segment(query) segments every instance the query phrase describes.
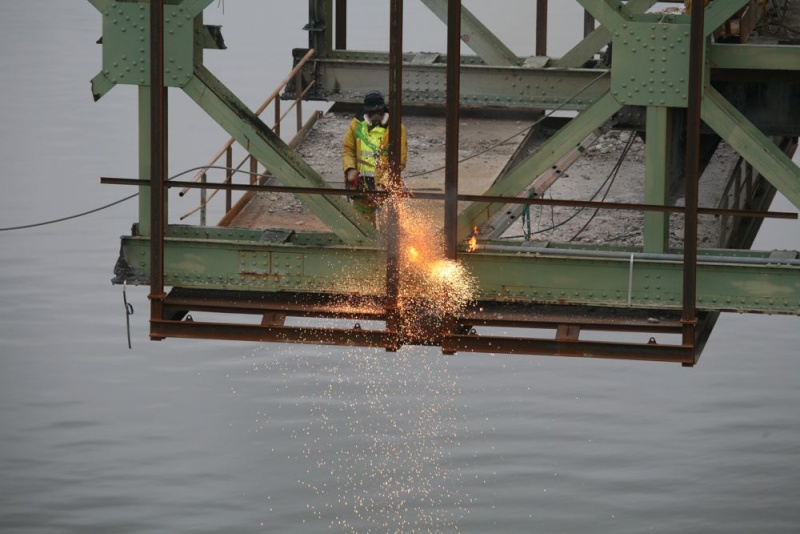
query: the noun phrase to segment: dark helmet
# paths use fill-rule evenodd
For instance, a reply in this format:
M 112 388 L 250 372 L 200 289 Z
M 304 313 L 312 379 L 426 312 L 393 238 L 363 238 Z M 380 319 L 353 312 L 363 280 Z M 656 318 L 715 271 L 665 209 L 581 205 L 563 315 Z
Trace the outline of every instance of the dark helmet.
M 387 111 L 385 100 L 383 95 L 377 90 L 373 90 L 366 93 L 364 99 L 364 112 L 367 113 L 379 111 Z

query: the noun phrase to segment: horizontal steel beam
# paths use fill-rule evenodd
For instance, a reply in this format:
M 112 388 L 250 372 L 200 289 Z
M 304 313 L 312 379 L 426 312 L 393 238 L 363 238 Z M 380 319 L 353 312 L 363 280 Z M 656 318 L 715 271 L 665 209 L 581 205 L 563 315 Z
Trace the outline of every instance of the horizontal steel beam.
M 463 56 L 461 66 L 461 103 L 465 106 L 521 107 L 534 109 L 553 108 L 568 101 L 562 109 L 582 110 L 603 95 L 610 87 L 610 75 L 594 81 L 603 69 L 566 68 L 557 62 L 555 68 L 541 68 L 524 66 L 488 66 L 475 56 Z M 308 63 L 303 72 L 304 78 L 316 80 L 315 93 L 308 97 L 323 100 L 357 104 L 361 102 L 364 93 L 375 88 L 388 91 L 388 87 L 375 81 L 385 79 L 388 66 L 388 54 L 379 52 L 355 51 L 333 51 L 328 57 L 316 59 Z M 727 72 L 736 72 L 739 80 L 759 80 L 759 72 L 770 72 L 770 79 L 778 78 L 788 82 L 792 81 L 800 63 L 800 47 L 783 45 L 715 44 L 710 45 L 711 80 L 732 78 Z M 418 61 L 418 54 L 405 54 L 403 69 L 404 105 L 444 106 L 446 92 L 446 55 L 433 54 L 431 61 Z M 294 49 L 295 61 L 299 61 L 308 50 Z M 285 98 L 295 98 L 290 89 L 286 91 Z
M 245 232 L 242 240 L 231 239 L 237 230 L 206 238 L 208 229 L 184 229 L 180 238 L 170 231 L 165 243 L 165 284 L 174 287 L 245 290 L 275 292 L 283 291 L 382 296 L 385 287 L 384 274 L 385 251 L 377 248 L 335 246 L 326 236 L 303 236 L 303 245 L 259 241 L 260 232 Z M 520 246 L 492 252 L 484 251 L 459 255 L 459 259 L 475 278 L 479 298 L 487 301 L 587 305 L 625 308 L 678 309 L 681 301 L 682 264 L 680 255 L 649 256 L 618 251 L 554 248 L 534 249 Z M 800 267 L 796 251 L 792 259 L 780 259 L 787 254 L 771 257 L 769 252 L 702 250 L 698 267 L 698 309 L 706 311 L 730 311 L 800 315 Z M 119 282 L 146 284 L 149 277 L 149 239 L 145 237 L 123 237 L 122 256 L 118 262 Z
M 597 79 L 604 71 L 589 69 L 544 69 L 521 67 L 488 66 L 463 62 L 460 71 L 462 91 L 460 101 L 463 106 L 494 106 L 540 108 L 552 108 L 562 105 L 564 110 L 581 110 L 596 100 L 609 89 L 608 76 Z M 360 103 L 368 89 L 387 91 L 389 86 L 379 81 L 386 79 L 388 56 L 384 54 L 370 54 L 368 59 L 351 59 L 360 56 L 333 53 L 333 58 L 322 58 L 309 62 L 304 71 L 304 77 L 316 80 L 314 98 L 330 101 Z M 446 94 L 446 63 L 415 63 L 413 56 L 407 56 L 403 65 L 403 105 L 444 105 Z M 295 54 L 303 51 L 295 49 Z
M 454 335 L 443 338 L 442 350 L 446 352 L 472 352 L 523 355 L 540 355 L 580 357 L 670 362 L 692 365 L 696 363 L 694 346 L 610 342 L 606 341 L 562 340 L 538 339 L 494 336 L 462 335 Z

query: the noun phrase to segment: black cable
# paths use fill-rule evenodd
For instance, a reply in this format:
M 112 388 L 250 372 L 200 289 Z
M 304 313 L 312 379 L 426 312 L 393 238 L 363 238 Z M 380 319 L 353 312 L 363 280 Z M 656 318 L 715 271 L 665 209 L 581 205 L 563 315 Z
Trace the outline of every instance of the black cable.
M 48 225 L 78 218 L 84 216 L 109 208 L 138 196 L 140 193 L 135 193 L 106 205 L 77 214 L 63 217 L 56 219 L 30 224 L 4 228 L 0 228 L 0 232 L 24 229 Z M 239 169 L 230 168 L 221 166 L 202 166 L 188 169 L 183 171 L 168 178 L 168 180 L 172 180 L 189 173 L 199 170 L 218 169 L 251 174 L 250 172 Z
M 604 202 L 617 176 L 623 161 L 632 145 L 635 138 L 635 135 L 632 131 L 617 163 L 612 171 L 611 179 L 605 192 L 600 201 Z M 583 226 L 567 241 L 569 242 L 574 241 L 588 226 L 598 213 L 600 208 L 598 206 L 593 213 Z
M 609 174 L 600 185 L 596 191 L 592 194 L 589 200 L 593 200 L 600 192 L 618 171 L 635 137 L 632 132 L 626 146 Z M 576 210 L 573 214 L 566 219 L 556 224 L 551 224 L 551 226 L 531 233 L 530 235 L 517 235 L 500 237 L 500 239 L 516 239 L 521 238 L 530 239 L 531 235 L 543 233 L 559 228 L 569 222 L 587 208 L 581 207 Z
M 527 132 L 560 110 L 570 102 L 611 71 L 605 71 L 582 88 L 560 104 L 555 108 L 535 121 L 530 125 L 507 138 L 482 150 L 468 156 L 463 159 L 458 161 L 458 165 L 497 148 L 510 141 L 516 137 Z M 445 165 L 437 168 L 406 176 L 406 179 L 417 177 L 433 173 L 445 169 Z

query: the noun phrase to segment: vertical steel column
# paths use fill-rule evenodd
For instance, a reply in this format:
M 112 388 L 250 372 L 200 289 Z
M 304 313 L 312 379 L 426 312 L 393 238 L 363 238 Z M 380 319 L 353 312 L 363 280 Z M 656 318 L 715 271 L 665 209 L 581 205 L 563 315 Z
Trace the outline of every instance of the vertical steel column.
M 151 0 L 150 6 L 151 92 L 150 102 L 151 152 L 150 192 L 151 196 L 150 273 L 150 293 L 148 297 L 151 302 L 151 320 L 163 320 L 164 280 L 165 181 L 166 143 L 167 138 L 166 125 L 166 89 L 164 85 L 164 0 Z M 163 337 L 151 335 L 151 339 L 163 339 Z
M 347 31 L 347 0 L 336 0 L 335 15 L 335 48 L 339 50 L 345 50 L 347 47 L 346 43 Z
M 453 260 L 457 259 L 457 246 L 458 184 L 459 180 L 458 169 L 460 78 L 461 22 L 461 0 L 449 0 L 447 14 L 447 64 L 446 81 L 447 85 L 446 94 L 446 145 L 444 222 L 445 254 L 447 259 Z
M 595 29 L 595 20 L 589 11 L 584 11 L 584 23 L 583 36 L 586 37 Z
M 403 0 L 391 0 L 390 7 L 389 84 L 389 104 L 391 121 L 389 131 L 389 189 L 396 192 L 400 184 L 400 166 L 402 111 L 403 11 Z M 388 330 L 395 333 L 399 332 L 400 322 L 398 304 L 399 292 L 399 214 L 396 199 L 390 198 L 387 203 L 386 260 L 386 300 L 385 304 Z M 400 347 L 387 347 L 388 350 L 395 350 Z
M 688 98 L 685 170 L 686 190 L 685 199 L 683 293 L 683 310 L 682 314 L 683 332 L 682 341 L 684 345 L 694 345 L 696 325 L 696 283 L 698 195 L 700 150 L 701 104 L 703 88 L 704 26 L 704 2 L 697 1 L 692 4 L 690 31 L 690 49 L 688 83 Z
M 646 111 L 646 138 L 645 151 L 646 155 L 645 176 L 645 203 L 663 205 L 668 204 L 670 167 L 671 161 L 670 147 L 672 135 L 671 120 L 671 109 L 663 106 L 647 106 Z M 644 217 L 644 229 L 643 252 L 666 253 L 668 248 L 669 220 L 669 213 L 645 212 Z
M 537 0 L 536 11 L 536 35 L 535 52 L 536 56 L 546 56 L 547 54 L 548 7 L 548 0 Z

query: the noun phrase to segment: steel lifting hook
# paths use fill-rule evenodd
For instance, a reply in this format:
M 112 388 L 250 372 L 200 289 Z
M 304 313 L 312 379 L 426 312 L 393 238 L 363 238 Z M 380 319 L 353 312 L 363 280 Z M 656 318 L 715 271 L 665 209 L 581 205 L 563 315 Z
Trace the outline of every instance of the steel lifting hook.
M 132 347 L 131 343 L 130 320 L 130 316 L 133 315 L 134 311 L 132 304 L 128 303 L 127 299 L 126 290 L 127 283 L 125 280 L 123 283 L 123 299 L 125 308 L 126 316 L 127 340 L 129 349 L 133 348 Z

